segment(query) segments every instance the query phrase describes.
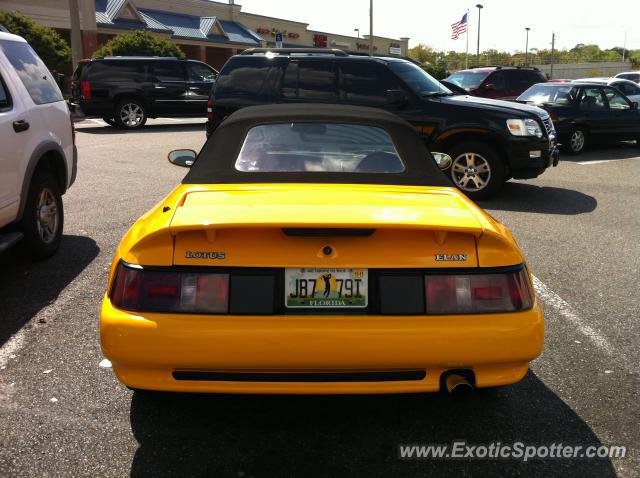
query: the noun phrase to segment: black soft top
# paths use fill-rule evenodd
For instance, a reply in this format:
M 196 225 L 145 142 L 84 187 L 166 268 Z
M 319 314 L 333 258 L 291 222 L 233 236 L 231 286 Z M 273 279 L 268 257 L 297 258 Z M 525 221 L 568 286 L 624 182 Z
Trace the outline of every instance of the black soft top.
M 356 106 L 311 104 L 274 104 L 242 108 L 223 121 L 202 148 L 195 163 L 183 180 L 182 184 L 267 183 L 323 183 L 451 186 L 450 182 L 437 166 L 423 141 L 410 124 L 396 115 L 380 109 Z M 235 163 L 247 133 L 254 126 L 272 123 L 289 123 L 294 122 L 346 123 L 366 125 L 382 128 L 389 133 L 406 168 L 402 173 L 357 173 L 329 172 L 243 172 L 235 169 Z

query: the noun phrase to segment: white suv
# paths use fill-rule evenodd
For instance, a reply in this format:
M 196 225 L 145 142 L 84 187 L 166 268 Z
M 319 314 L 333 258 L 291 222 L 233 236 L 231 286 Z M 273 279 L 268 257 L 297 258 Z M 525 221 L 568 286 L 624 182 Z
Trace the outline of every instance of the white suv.
M 0 252 L 17 243 L 28 256 L 40 259 L 53 255 L 59 247 L 63 228 L 63 206 L 61 197 L 74 181 L 77 169 L 77 155 L 73 126 L 68 107 L 51 73 L 27 42 L 21 37 L 0 31 Z

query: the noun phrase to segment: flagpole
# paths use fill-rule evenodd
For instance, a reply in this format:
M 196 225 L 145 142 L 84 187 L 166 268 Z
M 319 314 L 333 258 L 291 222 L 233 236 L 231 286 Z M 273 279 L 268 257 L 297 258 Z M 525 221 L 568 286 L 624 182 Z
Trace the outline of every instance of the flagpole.
M 469 8 L 467 11 L 467 20 L 466 39 L 466 45 L 465 64 L 465 69 L 468 69 L 468 48 L 469 42 L 468 44 L 469 24 Z

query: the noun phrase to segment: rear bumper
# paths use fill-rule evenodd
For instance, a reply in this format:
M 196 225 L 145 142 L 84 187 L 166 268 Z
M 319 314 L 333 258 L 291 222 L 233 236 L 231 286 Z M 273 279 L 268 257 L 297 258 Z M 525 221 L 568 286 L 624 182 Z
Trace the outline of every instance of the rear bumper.
M 207 120 L 205 124 L 206 137 L 208 138 L 215 130 L 221 122 L 217 121 Z
M 76 112 L 81 112 L 84 116 L 89 117 L 112 117 L 114 113 L 115 103 L 108 101 L 87 101 L 79 100 L 75 105 Z
M 172 391 L 237 393 L 298 393 L 302 394 L 365 393 L 400 393 L 437 391 L 440 387 L 440 374 L 449 369 L 470 369 L 474 371 L 477 386 L 482 387 L 510 384 L 519 381 L 527 371 L 529 361 L 538 356 L 542 350 L 544 329 L 542 311 L 537 303 L 532 310 L 517 313 L 462 316 L 221 316 L 146 314 L 142 316 L 115 309 L 106 296 L 102 305 L 100 330 L 103 353 L 111 362 L 120 381 L 133 388 Z M 174 371 L 240 372 L 320 372 L 399 371 L 425 370 L 426 378 L 410 380 L 358 382 L 285 382 L 202 380 L 176 380 Z

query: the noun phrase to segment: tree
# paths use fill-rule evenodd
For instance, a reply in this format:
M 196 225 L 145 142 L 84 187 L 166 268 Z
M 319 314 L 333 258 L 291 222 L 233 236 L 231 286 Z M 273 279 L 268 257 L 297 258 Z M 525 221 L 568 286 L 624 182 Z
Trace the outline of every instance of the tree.
M 131 32 L 123 33 L 112 38 L 100 47 L 97 51 L 93 53 L 93 57 L 114 56 L 169 56 L 181 58 L 185 57 L 183 51 L 174 43 L 166 39 L 153 35 L 148 32 L 141 30 L 136 30 Z
M 14 12 L 0 11 L 0 24 L 2 24 L 12 33 L 23 37 L 37 53 L 46 65 L 50 67 L 58 66 L 70 61 L 71 50 L 68 44 L 54 29 L 39 25 L 34 21 L 29 18 Z
M 428 63 L 429 64 L 436 64 L 436 52 L 431 46 L 421 43 L 414 47 L 409 50 L 408 56 L 422 64 Z

